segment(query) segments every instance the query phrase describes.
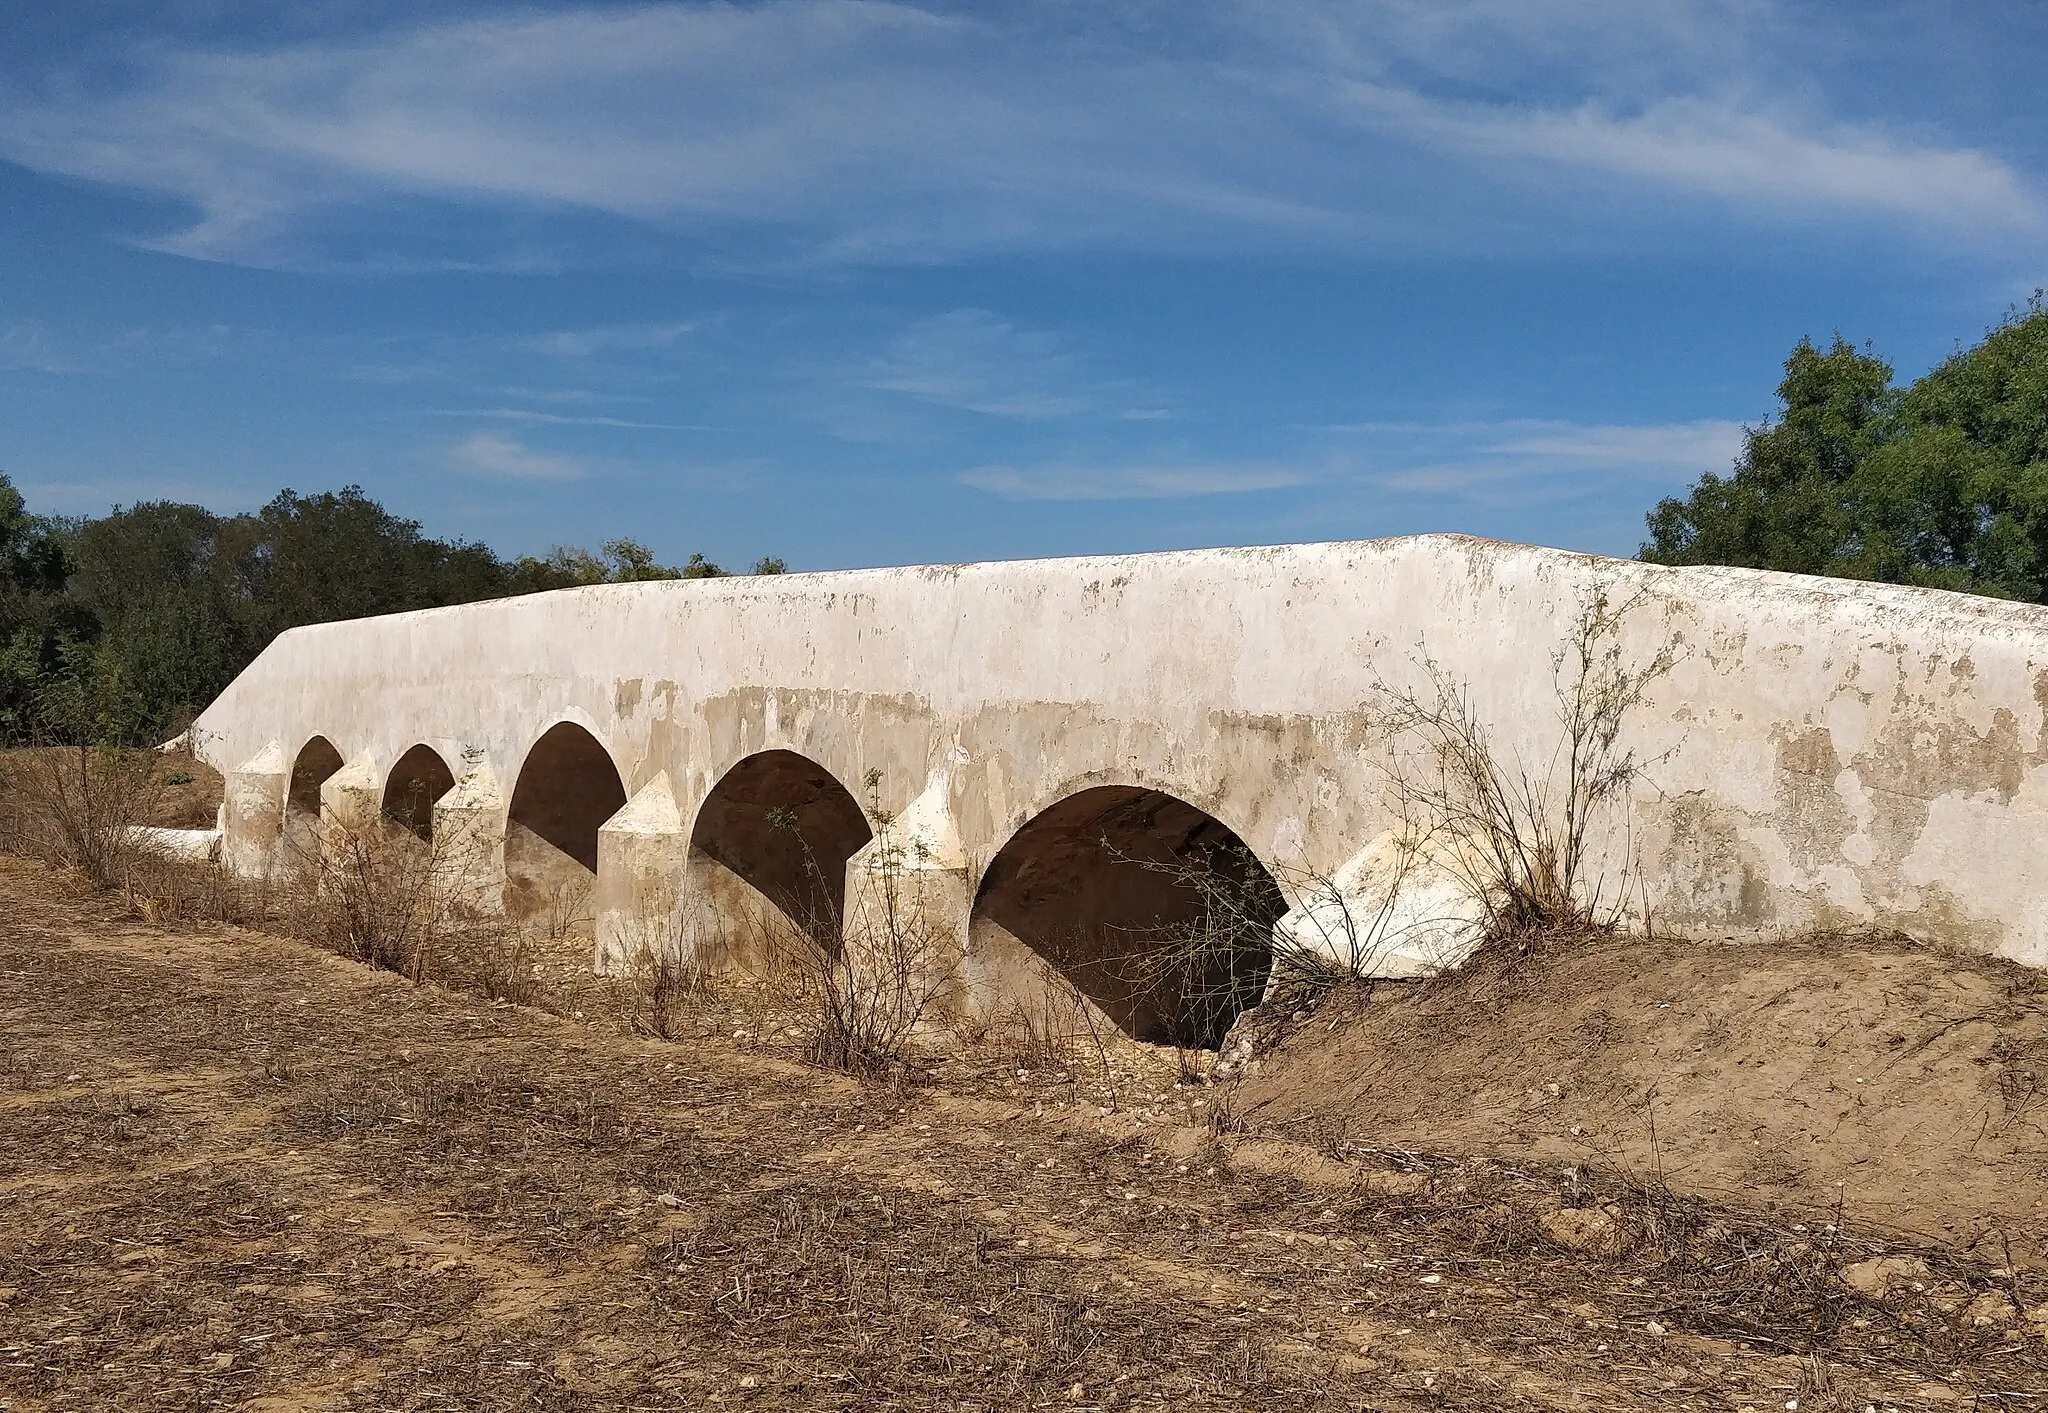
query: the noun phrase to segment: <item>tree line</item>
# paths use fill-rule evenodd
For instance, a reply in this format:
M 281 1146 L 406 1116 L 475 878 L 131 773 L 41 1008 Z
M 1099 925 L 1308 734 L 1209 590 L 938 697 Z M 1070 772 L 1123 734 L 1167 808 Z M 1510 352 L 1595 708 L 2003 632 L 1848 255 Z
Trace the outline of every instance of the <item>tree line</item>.
M 16 745 L 32 741 L 150 743 L 173 736 L 283 630 L 313 623 L 477 601 L 595 583 L 723 577 L 727 572 L 698 553 L 681 566 L 662 566 L 647 547 L 628 539 L 610 541 L 597 552 L 563 546 L 542 557 L 503 558 L 481 543 L 428 537 L 417 522 L 395 515 L 355 487 L 307 495 L 285 489 L 257 512 L 226 515 L 171 501 L 138 503 L 96 518 L 35 516 L 8 477 L 0 474 L 0 743 Z M 764 558 L 751 571 L 782 573 L 783 562 Z
M 2048 598 L 2048 307 L 2039 291 L 2025 307 L 2013 309 L 1979 344 L 1960 350 L 1907 387 L 1894 386 L 1892 367 L 1868 348 L 1860 351 L 1838 335 L 1824 349 L 1803 338 L 1785 362 L 1777 416 L 1748 431 L 1730 475 L 1704 474 L 1686 497 L 1665 499 L 1650 513 L 1641 558 L 1659 563 L 1733 565 L 1952 589 L 2034 602 Z

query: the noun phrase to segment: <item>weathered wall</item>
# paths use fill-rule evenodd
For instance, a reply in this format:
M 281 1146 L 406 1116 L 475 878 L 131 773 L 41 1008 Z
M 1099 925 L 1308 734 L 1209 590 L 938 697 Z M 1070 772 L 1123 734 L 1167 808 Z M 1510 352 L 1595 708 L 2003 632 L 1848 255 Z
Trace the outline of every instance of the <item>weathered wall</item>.
M 577 722 L 603 744 L 630 798 L 663 775 L 685 835 L 716 782 L 751 753 L 784 748 L 823 766 L 852 794 L 898 811 L 913 801 L 947 838 L 968 896 L 1002 845 L 1039 812 L 1091 785 L 1142 785 L 1208 810 L 1274 868 L 1332 872 L 1393 823 L 1374 711 L 1376 684 L 1414 682 L 1424 652 L 1465 683 L 1506 749 L 1547 760 L 1556 740 L 1552 661 L 1589 593 L 1644 597 L 1624 625 L 1623 649 L 1643 659 L 1671 641 L 1680 657 L 1627 727 L 1642 755 L 1664 758 L 1613 828 L 1629 830 L 1645 863 L 1639 900 L 1672 932 L 1781 934 L 1819 925 L 1874 924 L 2043 966 L 2048 958 L 2048 610 L 1951 594 L 1736 570 L 1675 570 L 1453 536 L 1382 541 L 598 587 L 298 630 L 282 635 L 199 719 L 194 740 L 231 781 L 229 856 L 246 859 L 277 822 L 293 761 L 316 733 L 381 782 L 408 748 L 427 741 L 509 803 L 529 749 L 556 722 Z

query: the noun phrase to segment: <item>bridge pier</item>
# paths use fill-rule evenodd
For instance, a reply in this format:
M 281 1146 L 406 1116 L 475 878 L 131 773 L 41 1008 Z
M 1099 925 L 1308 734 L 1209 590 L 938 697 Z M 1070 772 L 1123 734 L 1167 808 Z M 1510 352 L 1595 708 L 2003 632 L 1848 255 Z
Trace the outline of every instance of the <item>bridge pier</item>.
M 277 863 L 284 826 L 289 773 L 280 744 L 274 738 L 252 757 L 224 774 L 222 853 L 229 870 L 247 877 L 267 877 Z
M 624 969 L 644 953 L 674 961 L 689 961 L 689 940 L 685 935 L 683 910 L 689 863 L 689 840 L 669 776 L 663 770 L 599 827 L 595 897 L 595 968 L 601 973 Z
M 453 874 L 465 903 L 482 911 L 501 912 L 503 907 L 507 805 L 487 759 L 477 758 L 451 788 L 431 805 L 431 837 L 437 865 Z
M 965 971 L 968 930 L 974 895 L 969 863 L 950 805 L 950 771 L 943 768 L 932 776 L 923 792 L 896 818 L 878 817 L 876 835 L 848 859 L 845 874 L 845 920 L 841 942 L 851 965 L 882 969 L 887 983 L 904 985 L 910 994 L 928 998 L 935 1008 L 960 1012 L 967 999 Z

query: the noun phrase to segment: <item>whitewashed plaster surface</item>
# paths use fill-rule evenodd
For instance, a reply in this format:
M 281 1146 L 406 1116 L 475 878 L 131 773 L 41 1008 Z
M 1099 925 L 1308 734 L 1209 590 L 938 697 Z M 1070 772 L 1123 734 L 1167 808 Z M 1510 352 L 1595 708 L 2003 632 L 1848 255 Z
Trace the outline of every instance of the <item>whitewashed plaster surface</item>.
M 1670 642 L 1678 660 L 1627 724 L 1627 742 L 1658 763 L 1602 839 L 1609 868 L 1630 839 L 1641 875 L 1627 886 L 1662 932 L 1773 936 L 1818 926 L 1871 925 L 2048 965 L 2048 610 L 1941 592 L 1728 569 L 1673 569 L 1449 535 L 1376 541 L 605 586 L 293 630 L 279 637 L 199 719 L 193 737 L 207 761 L 230 772 L 275 745 L 287 764 L 316 732 L 380 775 L 417 741 L 487 768 L 509 795 L 528 746 L 555 721 L 577 721 L 606 745 L 631 796 L 665 771 L 686 824 L 718 777 L 749 754 L 777 746 L 815 759 L 858 797 L 873 769 L 882 807 L 947 805 L 971 876 L 1037 811 L 1090 784 L 1134 784 L 1173 794 L 1216 815 L 1279 873 L 1334 873 L 1395 822 L 1377 710 L 1383 686 L 1415 683 L 1424 653 L 1466 685 L 1505 754 L 1548 761 L 1557 739 L 1553 659 L 1591 593 L 1639 602 L 1623 623 L 1623 650 L 1642 661 Z

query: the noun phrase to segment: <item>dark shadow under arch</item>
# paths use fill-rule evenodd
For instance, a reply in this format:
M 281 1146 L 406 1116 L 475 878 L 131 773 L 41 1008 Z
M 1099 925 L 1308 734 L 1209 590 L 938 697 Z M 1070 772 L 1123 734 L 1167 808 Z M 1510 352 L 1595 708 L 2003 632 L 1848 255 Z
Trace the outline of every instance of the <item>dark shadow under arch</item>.
M 342 768 L 344 761 L 338 749 L 324 736 L 315 735 L 302 746 L 293 764 L 288 787 L 287 813 L 318 816 L 321 808 L 321 785 Z
M 427 842 L 432 840 L 434 804 L 454 786 L 455 778 L 451 769 L 438 752 L 424 744 L 416 744 L 402 755 L 389 773 L 381 801 L 381 813 Z
M 581 725 L 565 721 L 548 728 L 529 750 L 514 787 L 508 820 L 593 875 L 598 867 L 598 828 L 626 803 L 627 795 L 620 775 L 604 745 Z
M 1287 908 L 1278 884 L 1237 835 L 1211 815 L 1169 794 L 1137 787 L 1104 786 L 1085 789 L 1049 807 L 1023 826 L 993 859 L 979 886 L 970 927 L 971 946 L 986 989 L 1028 991 L 1033 960 L 1055 971 L 1127 1033 L 1140 1040 L 1202 1048 L 1217 1046 L 1238 1014 L 1260 998 L 1271 963 L 1271 929 Z
M 843 923 L 845 874 L 848 860 L 873 837 L 869 822 L 860 804 L 829 770 L 799 753 L 775 748 L 743 758 L 721 777 L 699 809 L 690 842 L 693 859 L 707 859 L 768 902 L 798 929 L 831 947 L 837 945 Z M 714 893 L 709 906 L 734 917 L 733 899 L 718 896 L 727 880 L 699 867 L 700 886 Z

